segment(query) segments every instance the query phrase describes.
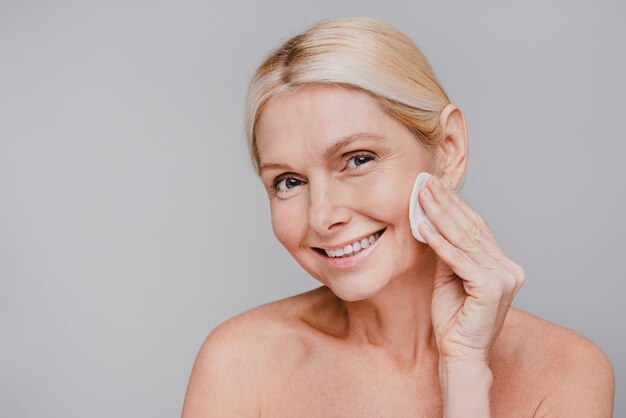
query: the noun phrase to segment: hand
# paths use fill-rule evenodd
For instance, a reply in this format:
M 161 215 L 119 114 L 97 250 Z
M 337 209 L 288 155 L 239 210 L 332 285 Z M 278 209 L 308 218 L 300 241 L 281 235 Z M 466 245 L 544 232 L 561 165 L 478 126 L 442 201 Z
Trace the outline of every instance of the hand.
M 420 202 L 426 213 L 440 232 L 432 231 L 423 221 L 418 225 L 419 231 L 438 256 L 436 266 L 432 307 L 432 320 L 441 361 L 487 362 L 490 348 L 502 328 L 513 298 L 524 283 L 524 271 L 519 265 L 507 258 L 497 243 L 484 220 L 466 204 L 458 194 L 445 182 L 432 175 L 419 193 Z

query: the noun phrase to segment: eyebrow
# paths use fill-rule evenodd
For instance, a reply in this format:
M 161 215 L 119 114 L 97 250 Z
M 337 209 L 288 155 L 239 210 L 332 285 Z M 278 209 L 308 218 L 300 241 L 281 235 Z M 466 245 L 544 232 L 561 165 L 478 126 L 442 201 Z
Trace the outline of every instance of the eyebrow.
M 342 137 L 336 142 L 328 147 L 324 152 L 323 156 L 326 160 L 353 142 L 364 139 L 387 140 L 387 137 L 375 133 L 363 132 L 356 132 Z M 292 168 L 287 165 L 278 163 L 264 163 L 260 165 L 259 174 L 268 169 L 283 169 L 292 170 Z

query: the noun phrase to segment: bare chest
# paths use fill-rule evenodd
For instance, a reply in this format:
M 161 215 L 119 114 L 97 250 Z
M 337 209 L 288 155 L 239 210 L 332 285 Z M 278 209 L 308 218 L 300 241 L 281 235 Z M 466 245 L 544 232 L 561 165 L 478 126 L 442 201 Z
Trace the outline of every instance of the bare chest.
M 329 361 L 309 361 L 282 368 L 285 372 L 268 378 L 264 392 L 266 394 L 263 404 L 262 417 L 303 417 L 346 418 L 350 417 L 439 418 L 443 416 L 443 400 L 441 395 L 440 384 L 436 370 L 431 370 L 412 376 L 403 375 L 383 370 L 372 371 L 372 366 L 360 365 L 352 361 Z M 532 393 L 524 389 L 524 383 L 498 368 L 494 375 L 494 382 L 491 392 L 491 403 L 493 416 L 533 417 L 537 402 Z
M 403 378 L 358 375 L 358 371 L 348 372 L 340 367 L 333 370 L 316 371 L 304 368 L 293 371 L 289 378 L 281 382 L 274 382 L 264 405 L 263 417 L 314 417 L 335 418 L 358 417 L 362 418 L 373 417 L 441 417 L 443 412 L 440 392 L 436 382 L 431 378 L 414 381 Z

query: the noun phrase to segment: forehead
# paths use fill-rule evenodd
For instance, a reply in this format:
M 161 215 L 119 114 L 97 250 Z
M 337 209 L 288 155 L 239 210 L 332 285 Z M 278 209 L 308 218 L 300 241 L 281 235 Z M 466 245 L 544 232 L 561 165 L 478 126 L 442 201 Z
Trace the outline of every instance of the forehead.
M 397 129 L 400 122 L 388 115 L 377 101 L 366 93 L 353 89 L 327 85 L 308 85 L 272 98 L 263 110 L 258 123 L 256 138 L 261 162 L 280 162 L 287 156 L 300 153 L 305 149 L 309 152 L 320 153 L 338 138 L 357 132 L 368 132 L 386 135 L 393 129 Z

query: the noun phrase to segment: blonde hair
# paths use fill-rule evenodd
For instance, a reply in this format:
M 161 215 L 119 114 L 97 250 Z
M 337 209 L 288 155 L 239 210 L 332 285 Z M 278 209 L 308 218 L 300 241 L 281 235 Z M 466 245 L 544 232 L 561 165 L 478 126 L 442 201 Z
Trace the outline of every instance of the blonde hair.
M 293 90 L 306 83 L 327 83 L 361 90 L 377 100 L 388 113 L 405 124 L 416 136 L 429 152 L 439 143 L 440 129 L 439 118 L 441 111 L 451 102 L 422 53 L 408 37 L 391 25 L 377 19 L 365 17 L 347 17 L 321 21 L 300 34 L 290 38 L 266 57 L 252 77 L 247 94 L 245 123 L 248 149 L 255 171 L 259 173 L 259 155 L 256 143 L 256 129 L 262 110 L 271 97 Z

